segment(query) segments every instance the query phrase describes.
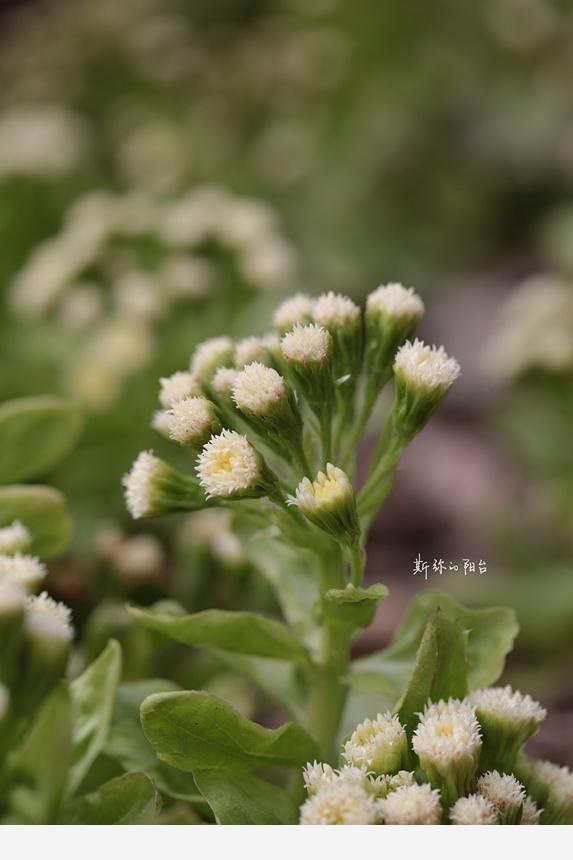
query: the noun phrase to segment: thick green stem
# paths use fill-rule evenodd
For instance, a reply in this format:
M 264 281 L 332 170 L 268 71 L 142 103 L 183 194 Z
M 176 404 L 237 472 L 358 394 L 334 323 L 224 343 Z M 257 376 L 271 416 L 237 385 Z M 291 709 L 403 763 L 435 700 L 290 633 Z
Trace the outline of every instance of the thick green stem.
M 359 539 L 350 545 L 349 549 L 351 569 L 351 582 L 354 587 L 359 588 L 362 586 L 366 557 L 365 551 L 361 544 Z
M 347 695 L 348 689 L 341 679 L 349 672 L 349 634 L 327 621 L 323 627 L 320 654 L 311 671 L 308 722 L 309 728 L 318 743 L 324 761 L 336 764 L 338 735 Z

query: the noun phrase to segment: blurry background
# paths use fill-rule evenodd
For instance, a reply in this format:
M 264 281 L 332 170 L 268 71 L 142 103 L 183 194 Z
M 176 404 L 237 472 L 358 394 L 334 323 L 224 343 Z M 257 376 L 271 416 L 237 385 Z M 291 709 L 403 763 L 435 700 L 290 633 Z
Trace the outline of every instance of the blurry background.
M 271 597 L 245 559 L 225 517 L 204 516 L 137 529 L 124 512 L 120 478 L 141 447 L 178 456 L 148 425 L 156 405 L 158 377 L 185 366 L 195 342 L 213 334 L 264 334 L 273 305 L 291 290 L 341 290 L 360 300 L 379 283 L 399 280 L 420 290 L 429 309 L 420 336 L 443 345 L 460 360 L 464 374 L 437 417 L 408 450 L 391 499 L 373 530 L 368 576 L 390 583 L 392 596 L 357 650 L 367 651 L 386 642 L 413 592 L 431 586 L 451 588 L 464 603 L 514 605 L 522 630 L 507 676 L 542 698 L 552 709 L 538 747 L 548 758 L 573 763 L 569 728 L 573 725 L 573 585 L 571 563 L 573 536 L 573 119 L 573 4 L 567 0 L 488 0 L 472 4 L 453 0 L 386 2 L 324 0 L 3 0 L 0 11 L 0 399 L 57 391 L 81 402 L 87 426 L 75 454 L 49 479 L 69 497 L 77 528 L 71 550 L 51 571 L 50 589 L 73 606 L 87 655 L 112 632 L 123 640 L 132 677 L 167 671 L 157 661 L 173 666 L 173 649 L 132 626 L 122 607 L 126 597 L 143 602 L 170 595 L 194 609 L 210 605 L 270 606 Z M 184 683 L 208 684 L 248 710 L 258 707 L 250 688 L 209 662 L 174 669 Z M 433 573 L 434 559 L 463 565 L 463 558 L 487 564 L 487 574 Z M 427 582 L 412 570 L 418 555 L 430 565 Z

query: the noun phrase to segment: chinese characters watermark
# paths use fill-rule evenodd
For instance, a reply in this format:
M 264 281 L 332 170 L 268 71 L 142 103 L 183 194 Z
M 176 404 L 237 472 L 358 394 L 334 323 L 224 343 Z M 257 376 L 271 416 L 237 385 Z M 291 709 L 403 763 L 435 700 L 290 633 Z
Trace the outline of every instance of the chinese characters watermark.
M 459 562 L 435 558 L 432 562 L 426 561 L 421 558 L 421 553 L 414 561 L 413 570 L 413 576 L 421 574 L 426 582 L 430 574 L 437 574 L 441 576 L 445 573 L 459 573 L 465 576 L 477 573 L 480 575 L 487 573 L 487 564 L 482 558 L 477 562 L 469 558 L 462 558 Z

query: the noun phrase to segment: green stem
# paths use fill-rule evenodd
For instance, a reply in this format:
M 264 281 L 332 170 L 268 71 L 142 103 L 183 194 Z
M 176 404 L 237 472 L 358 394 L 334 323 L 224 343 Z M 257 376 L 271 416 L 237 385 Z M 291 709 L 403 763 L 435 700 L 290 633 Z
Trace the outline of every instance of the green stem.
M 366 560 L 366 556 L 365 551 L 361 544 L 360 540 L 356 540 L 349 548 L 351 571 L 351 582 L 354 587 L 359 588 L 362 586 L 363 579 Z
M 332 417 L 329 411 L 328 413 L 323 413 L 320 417 L 320 428 L 322 452 L 322 459 L 323 467 L 332 460 Z
M 384 454 L 371 473 L 368 479 L 362 488 L 358 496 L 358 514 L 362 518 L 374 513 L 388 496 L 392 488 L 399 460 L 406 443 L 398 434 L 392 432 Z

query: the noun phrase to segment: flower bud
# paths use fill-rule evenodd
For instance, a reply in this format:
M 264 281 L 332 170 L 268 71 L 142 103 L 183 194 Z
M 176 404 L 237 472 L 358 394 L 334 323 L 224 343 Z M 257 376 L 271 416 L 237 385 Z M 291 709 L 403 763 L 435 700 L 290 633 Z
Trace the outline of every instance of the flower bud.
M 234 362 L 237 368 L 241 369 L 254 362 L 258 362 L 262 364 L 269 364 L 272 360 L 272 349 L 278 348 L 278 339 L 272 335 L 264 338 L 256 337 L 249 337 L 238 342 L 235 349 L 234 358 Z
M 349 298 L 333 292 L 329 292 L 318 297 L 313 304 L 312 309 L 313 321 L 330 333 L 333 344 L 332 354 L 333 372 L 337 381 L 349 376 L 350 390 L 354 390 L 359 375 L 361 359 L 361 317 L 360 308 Z
M 312 409 L 322 423 L 329 424 L 334 400 L 334 380 L 332 370 L 332 339 L 327 330 L 314 324 L 297 325 L 281 339 L 281 354 L 296 378 L 302 393 Z
M 169 376 L 160 379 L 160 386 L 159 401 L 162 407 L 166 410 L 170 409 L 177 403 L 185 398 L 198 396 L 202 393 L 200 383 L 197 377 L 187 371 L 179 371 Z
M 21 642 L 23 621 L 26 603 L 26 594 L 23 584 L 15 578 L 3 574 L 0 578 L 0 681 L 9 686 L 19 672 L 19 657 Z
M 25 550 L 31 544 L 31 536 L 29 531 L 20 521 L 15 521 L 10 525 L 0 529 L 0 554 L 11 555 Z
M 360 535 L 360 528 L 356 506 L 356 499 L 353 486 L 348 477 L 340 468 L 328 463 L 326 469 L 326 474 L 321 471 L 313 483 L 305 476 L 297 487 L 295 496 L 288 497 L 288 503 L 294 505 L 313 523 L 328 533 L 337 540 L 350 545 L 356 542 Z
M 7 576 L 15 579 L 21 583 L 28 592 L 32 592 L 37 589 L 40 584 L 47 574 L 47 570 L 45 566 L 37 557 L 17 553 L 12 556 L 4 555 L 0 555 L 0 577 Z
M 528 787 L 537 802 L 543 804 L 543 823 L 551 825 L 568 825 L 573 824 L 573 774 L 569 768 L 560 766 L 548 761 L 536 761 L 533 766 L 528 781 Z
M 215 405 L 205 397 L 200 396 L 196 397 L 188 397 L 178 401 L 168 411 L 168 426 L 169 438 L 183 445 L 196 448 L 202 447 L 213 434 L 221 431 L 221 423 Z
M 536 803 L 529 797 L 524 800 L 521 819 L 519 823 L 521 825 L 539 825 L 541 815 L 543 811 L 538 808 Z
M 213 437 L 203 448 L 198 458 L 196 470 L 201 485 L 205 492 L 207 499 L 218 498 L 228 499 L 255 498 L 262 496 L 274 496 L 277 490 L 276 478 L 266 465 L 261 455 L 254 449 L 245 436 L 230 430 L 224 430 L 218 435 Z
M 477 780 L 477 792 L 491 803 L 495 809 L 498 817 L 498 823 L 506 825 L 519 824 L 526 795 L 523 785 L 512 774 L 501 774 L 496 770 L 485 773 Z
M 365 318 L 366 336 L 366 361 L 368 378 L 379 389 L 389 377 L 392 363 L 398 349 L 407 339 L 412 337 L 425 310 L 422 300 L 412 288 L 406 288 L 398 282 L 380 286 L 369 295 L 366 302 Z
M 276 370 L 254 361 L 237 374 L 232 391 L 232 399 L 237 407 L 253 424 L 257 430 L 262 430 L 282 450 L 290 451 L 294 448 L 298 451 L 302 451 L 302 439 L 303 423 L 293 391 L 282 376 Z
M 276 310 L 273 317 L 273 323 L 279 334 L 284 334 L 297 325 L 303 325 L 311 321 L 312 315 L 312 301 L 308 295 L 299 293 L 283 302 Z
M 190 364 L 190 368 L 192 375 L 199 379 L 200 383 L 206 383 L 210 381 L 217 368 L 231 362 L 233 356 L 234 346 L 231 339 L 223 336 L 209 339 L 199 344 L 196 348 L 192 356 Z
M 497 824 L 497 813 L 496 809 L 490 801 L 485 797 L 479 794 L 473 794 L 467 797 L 460 797 L 451 808 L 450 813 L 450 820 L 453 825 L 493 825 Z
M 529 696 L 513 690 L 510 686 L 476 690 L 468 696 L 467 700 L 476 710 L 476 715 L 481 727 L 483 744 L 479 767 L 483 771 L 491 769 L 494 765 L 506 771 L 512 770 L 519 752 L 527 740 L 536 733 L 547 712 Z
M 452 699 L 427 705 L 421 717 L 413 736 L 412 746 L 432 786 L 439 788 L 447 808 L 451 806 L 460 796 L 465 795 L 471 790 L 476 773 L 482 744 L 479 725 L 473 708 L 469 704 Z
M 221 399 L 226 400 L 231 397 L 233 386 L 239 373 L 238 369 L 224 366 L 220 366 L 217 370 L 211 381 L 211 386 L 215 394 Z
M 176 512 L 197 510 L 205 506 L 205 500 L 202 491 L 194 477 L 182 474 L 148 451 L 140 453 L 134 463 L 130 472 L 124 476 L 125 497 L 128 510 L 134 519 L 154 517 Z
M 161 410 L 156 410 L 153 414 L 151 424 L 151 428 L 166 438 L 169 438 L 169 419 L 168 410 L 163 409 Z
M 413 772 L 404 770 L 400 770 L 395 775 L 388 775 L 386 774 L 375 777 L 371 781 L 372 790 L 378 799 L 384 799 L 391 793 L 402 787 L 416 784 L 415 776 Z
M 19 686 L 18 702 L 20 710 L 24 712 L 39 702 L 65 673 L 74 632 L 71 622 L 71 612 L 68 607 L 53 600 L 45 591 L 39 595 L 28 597 L 23 627 L 24 640 L 23 645 L 22 670 Z
M 442 813 L 440 801 L 440 792 L 426 783 L 421 785 L 415 784 L 401 787 L 391 793 L 379 803 L 383 823 L 387 825 L 433 825 L 440 824 Z
M 322 786 L 305 801 L 301 808 L 300 815 L 300 825 L 371 825 L 377 823 L 378 817 L 378 810 L 376 801 L 366 790 L 355 782 L 343 779 L 335 779 Z
M 379 775 L 386 774 L 390 775 L 396 773 L 405 767 L 408 761 L 408 746 L 406 733 L 397 716 L 387 712 L 377 715 L 376 719 L 367 719 L 357 726 L 343 748 L 343 756 L 348 763 L 359 767 L 364 766 L 368 771 Z
M 425 425 L 460 374 L 460 367 L 455 359 L 448 357 L 443 348 L 429 347 L 417 339 L 412 344 L 409 340 L 401 347 L 396 356 L 393 368 L 395 377 L 396 393 L 396 401 L 393 414 L 395 429 L 409 442 Z

